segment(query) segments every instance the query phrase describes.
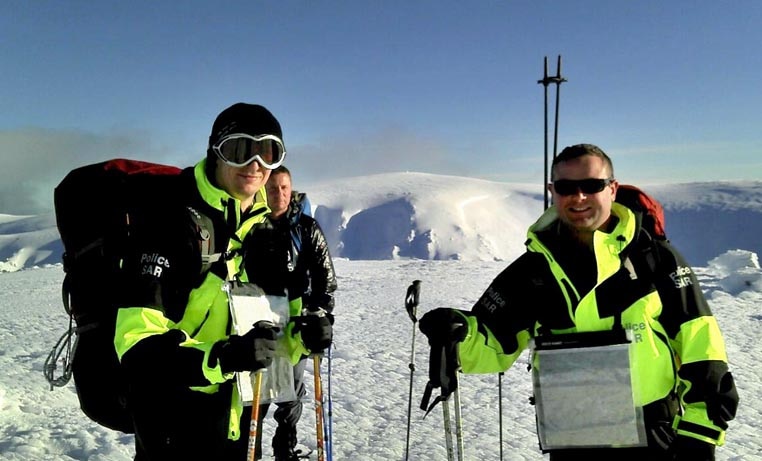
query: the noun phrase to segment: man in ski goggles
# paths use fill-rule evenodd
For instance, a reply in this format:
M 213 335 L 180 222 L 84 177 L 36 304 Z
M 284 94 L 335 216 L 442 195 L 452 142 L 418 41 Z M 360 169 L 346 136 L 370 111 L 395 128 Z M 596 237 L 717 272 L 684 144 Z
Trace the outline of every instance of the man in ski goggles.
M 597 178 L 588 178 L 579 180 L 559 179 L 552 182 L 554 192 L 562 196 L 574 195 L 580 191 L 584 194 L 589 195 L 599 193 L 604 190 L 604 188 L 613 182 L 615 178 L 607 178 L 603 179 Z
M 225 136 L 215 143 L 211 148 L 218 157 L 228 165 L 235 167 L 243 167 L 256 160 L 263 167 L 271 170 L 276 168 L 282 164 L 285 158 L 286 152 L 283 142 L 279 137 L 270 134 L 253 136 L 241 133 L 234 133 Z

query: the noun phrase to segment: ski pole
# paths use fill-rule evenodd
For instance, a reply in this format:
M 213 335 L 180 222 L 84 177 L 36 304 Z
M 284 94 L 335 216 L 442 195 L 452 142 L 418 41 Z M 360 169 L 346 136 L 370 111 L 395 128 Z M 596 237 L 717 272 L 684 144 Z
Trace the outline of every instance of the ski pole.
M 263 371 L 259 370 L 255 372 L 253 380 L 253 397 L 251 419 L 248 446 L 248 461 L 255 461 L 257 458 L 257 446 L 256 442 L 258 435 L 259 407 L 261 398 L 262 376 Z
M 463 461 L 464 455 L 464 446 L 462 426 L 461 405 L 459 394 L 459 388 L 456 388 L 454 392 L 455 419 L 456 433 L 457 449 L 457 453 L 458 461 Z M 456 374 L 456 382 L 457 380 L 457 372 Z
M 327 423 L 325 427 L 326 455 L 327 461 L 333 461 L 332 454 L 332 395 L 331 391 L 332 361 L 332 343 L 328 349 L 328 361 L 327 370 L 328 378 L 327 394 L 328 408 L 327 415 L 328 413 Z
M 323 400 L 322 389 L 322 383 L 320 373 L 320 355 L 318 354 L 313 355 L 314 395 L 316 407 L 316 433 L 317 441 L 318 461 L 325 461 L 324 442 Z
M 406 441 L 405 460 L 408 461 L 410 436 L 413 383 L 415 368 L 415 347 L 416 325 L 417 321 L 416 312 L 419 303 L 420 287 L 420 280 L 415 280 L 408 288 L 405 300 L 405 307 L 413 323 L 412 334 L 411 356 L 409 366 L 410 371 L 409 394 L 407 418 L 407 430 Z
M 500 461 L 504 460 L 503 459 L 503 419 L 502 396 L 502 379 L 505 372 L 500 372 L 498 375 L 498 384 L 499 382 L 498 391 L 499 399 L 498 403 L 499 413 L 499 447 Z
M 454 461 L 454 457 L 451 422 L 449 404 L 449 399 L 447 399 L 442 402 L 445 437 L 447 456 L 448 461 Z

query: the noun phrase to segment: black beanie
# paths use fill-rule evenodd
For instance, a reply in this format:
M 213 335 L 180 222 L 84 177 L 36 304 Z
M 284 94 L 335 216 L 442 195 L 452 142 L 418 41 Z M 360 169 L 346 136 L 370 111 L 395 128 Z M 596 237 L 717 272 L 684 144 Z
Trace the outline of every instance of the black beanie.
M 254 136 L 261 135 L 275 135 L 283 141 L 283 137 L 281 127 L 278 121 L 269 110 L 260 105 L 239 102 L 223 110 L 214 121 L 209 139 L 207 154 L 207 172 L 210 178 L 214 177 L 213 173 L 216 162 L 216 156 L 211 147 L 223 137 L 230 134 L 241 133 Z
M 246 134 L 254 136 L 261 135 L 274 135 L 283 140 L 282 132 L 280 124 L 270 111 L 261 105 L 242 103 L 237 103 L 224 110 L 219 114 L 214 122 L 209 139 L 209 148 L 223 137 L 229 134 L 240 133 Z

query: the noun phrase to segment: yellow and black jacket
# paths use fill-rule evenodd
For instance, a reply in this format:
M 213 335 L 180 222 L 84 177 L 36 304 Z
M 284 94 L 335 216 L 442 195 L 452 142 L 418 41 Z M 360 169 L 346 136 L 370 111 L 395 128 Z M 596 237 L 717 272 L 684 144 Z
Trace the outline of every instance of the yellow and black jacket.
M 489 373 L 503 371 L 510 367 L 528 345 L 530 339 L 538 335 L 600 331 L 623 328 L 631 330 L 634 338 L 633 384 L 644 408 L 650 443 L 655 432 L 669 429 L 672 436 L 676 433 L 718 445 L 723 443 L 729 407 L 734 415 L 738 397 L 728 367 L 722 335 L 702 293 L 695 275 L 683 258 L 666 240 L 653 240 L 640 226 L 640 215 L 615 202 L 611 210 L 617 221 L 611 232 L 595 231 L 593 252 L 576 249 L 573 239 L 567 236 L 553 206 L 529 229 L 526 252 L 497 276 L 469 313 L 463 312 L 469 324 L 469 333 L 459 348 L 459 358 L 464 373 Z
M 128 407 L 133 417 L 138 452 L 149 459 L 225 459 L 232 440 L 240 439 L 242 421 L 246 420 L 234 383 L 234 373 L 222 373 L 217 359 L 209 355 L 215 343 L 227 338 L 231 330 L 230 312 L 223 283 L 235 276 L 247 282 L 242 248 L 253 226 L 264 221 L 268 212 L 264 187 L 257 194 L 253 205 L 247 213 L 241 213 L 240 202 L 212 184 L 206 176 L 204 161 L 183 171 L 178 189 L 171 197 L 156 197 L 156 204 L 136 218 L 142 220 L 131 240 L 130 256 L 123 262 L 128 276 L 128 301 L 118 312 L 114 343 L 129 384 Z M 223 257 L 206 271 L 202 260 L 204 244 L 209 244 Z M 213 230 L 198 229 L 198 216 L 203 217 Z M 298 340 L 292 342 L 296 355 L 306 353 Z

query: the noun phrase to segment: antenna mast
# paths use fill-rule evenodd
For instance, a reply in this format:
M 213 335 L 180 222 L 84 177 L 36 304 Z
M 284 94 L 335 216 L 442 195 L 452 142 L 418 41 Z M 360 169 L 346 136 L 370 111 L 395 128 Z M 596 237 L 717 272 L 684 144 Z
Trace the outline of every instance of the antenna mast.
M 549 208 L 549 201 L 547 187 L 549 179 L 548 142 L 548 85 L 556 83 L 555 114 L 553 148 L 553 159 L 555 159 L 557 152 L 558 128 L 560 97 L 560 85 L 567 80 L 561 76 L 561 56 L 557 56 L 557 70 L 555 76 L 548 76 L 548 60 L 547 55 L 544 59 L 544 72 L 542 80 L 538 80 L 538 84 L 544 85 L 544 175 L 542 187 L 544 202 L 544 209 Z

